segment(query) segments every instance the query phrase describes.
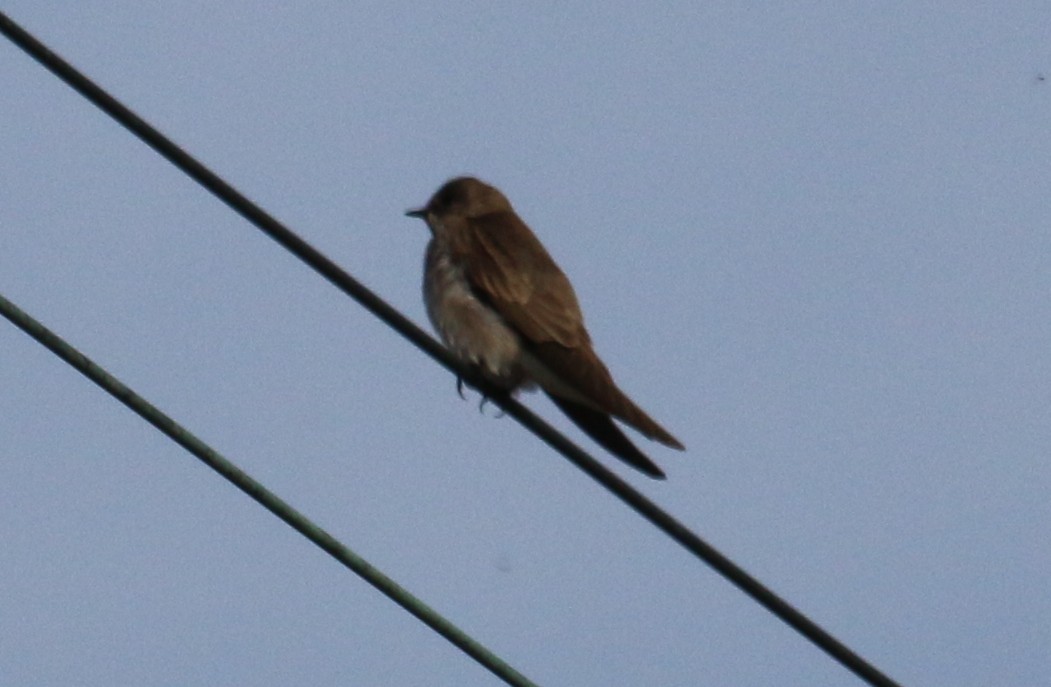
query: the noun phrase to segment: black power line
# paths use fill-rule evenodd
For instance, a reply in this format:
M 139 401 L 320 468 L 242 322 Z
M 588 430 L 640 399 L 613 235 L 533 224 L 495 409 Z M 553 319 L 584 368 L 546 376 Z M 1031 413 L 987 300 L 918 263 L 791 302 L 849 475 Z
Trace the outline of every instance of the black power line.
M 479 387 L 509 414 L 649 521 L 840 663 L 870 684 L 882 687 L 898 687 L 894 681 L 725 556 L 515 400 L 497 393 L 465 369 L 435 340 L 339 267 L 191 156 L 0 12 L 0 31 L 32 57 L 244 217 L 453 373 Z

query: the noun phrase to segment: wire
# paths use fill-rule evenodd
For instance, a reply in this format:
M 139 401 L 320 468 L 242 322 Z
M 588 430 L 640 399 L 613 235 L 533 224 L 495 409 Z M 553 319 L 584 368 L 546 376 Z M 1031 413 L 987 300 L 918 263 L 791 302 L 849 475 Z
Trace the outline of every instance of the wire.
M 33 338 L 215 471 L 235 486 L 392 600 L 509 684 L 518 687 L 536 687 L 534 683 L 368 562 L 183 427 L 61 338 L 0 294 L 0 313 Z
M 729 581 L 845 667 L 870 684 L 881 687 L 897 687 L 897 683 L 803 614 L 577 446 L 518 402 L 492 388 L 460 365 L 444 347 L 347 273 L 191 156 L 0 12 L 0 31 L 28 54 L 241 215 L 449 370 L 478 388 L 524 426 L 689 551 L 712 567 Z

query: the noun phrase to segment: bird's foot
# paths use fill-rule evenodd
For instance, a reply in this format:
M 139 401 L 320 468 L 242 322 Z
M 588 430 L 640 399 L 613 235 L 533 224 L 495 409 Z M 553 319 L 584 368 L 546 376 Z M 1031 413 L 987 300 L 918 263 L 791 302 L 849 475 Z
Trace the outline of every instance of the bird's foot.
M 462 377 L 458 376 L 456 380 L 456 390 L 461 399 L 467 400 L 464 391 L 466 384 Z M 480 413 L 484 414 L 484 409 L 487 403 L 492 399 L 483 392 L 478 408 Z M 496 416 L 497 418 L 501 418 L 506 414 L 503 410 L 499 410 Z

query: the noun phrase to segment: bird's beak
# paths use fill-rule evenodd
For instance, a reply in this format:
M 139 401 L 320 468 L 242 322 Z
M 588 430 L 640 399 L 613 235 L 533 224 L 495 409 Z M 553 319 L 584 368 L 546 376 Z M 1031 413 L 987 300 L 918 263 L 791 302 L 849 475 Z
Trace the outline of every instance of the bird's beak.
M 411 217 L 425 219 L 427 215 L 427 208 L 419 208 L 406 211 L 405 215 Z

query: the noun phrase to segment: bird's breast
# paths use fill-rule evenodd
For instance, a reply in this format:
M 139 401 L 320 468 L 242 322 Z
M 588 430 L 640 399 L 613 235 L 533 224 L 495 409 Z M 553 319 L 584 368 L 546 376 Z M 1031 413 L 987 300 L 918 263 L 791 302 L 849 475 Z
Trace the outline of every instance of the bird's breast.
M 473 366 L 491 382 L 511 391 L 527 381 L 521 363 L 521 343 L 518 335 L 508 326 L 497 312 L 476 297 L 467 279 L 464 268 L 453 258 L 444 241 L 434 237 L 428 245 L 425 257 L 423 294 L 428 317 L 444 343 L 461 361 Z

